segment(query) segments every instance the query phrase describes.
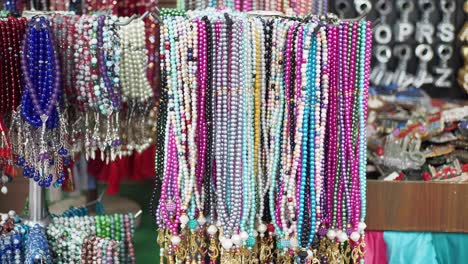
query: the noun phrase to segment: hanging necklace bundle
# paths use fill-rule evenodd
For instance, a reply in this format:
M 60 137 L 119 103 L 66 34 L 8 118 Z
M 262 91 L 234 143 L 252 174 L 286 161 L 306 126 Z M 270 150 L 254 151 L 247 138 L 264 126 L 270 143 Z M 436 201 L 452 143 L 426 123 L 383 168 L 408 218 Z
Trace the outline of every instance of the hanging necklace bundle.
M 77 106 L 79 111 L 67 108 L 68 117 L 75 121 L 69 128 L 71 136 L 69 140 L 75 152 L 83 150 L 87 158 L 96 158 L 96 149 L 101 152 L 100 158 L 108 162 L 124 155 L 131 155 L 134 150 L 141 152 L 149 147 L 152 140 L 151 135 L 146 131 L 152 127 L 147 118 L 152 109 L 153 95 L 151 84 L 147 77 L 148 53 L 146 46 L 145 23 L 140 19 L 132 20 L 128 23 L 122 25 L 115 16 L 107 16 L 85 15 L 78 17 L 74 17 L 55 15 L 52 22 L 67 31 L 60 34 L 63 40 L 60 44 L 64 59 L 62 68 L 67 70 L 64 89 L 71 90 L 67 94 L 66 103 Z M 62 36 L 66 33 L 69 37 Z
M 48 227 L 47 232 L 50 246 L 54 249 L 54 262 L 63 263 L 91 263 L 93 258 L 102 258 L 102 256 L 111 255 L 113 259 L 108 263 L 135 263 L 135 254 L 133 244 L 133 239 L 135 228 L 134 222 L 135 218 L 133 214 L 114 214 L 112 215 L 86 216 L 60 217 L 54 217 Z
M 129 116 L 126 120 L 129 122 L 135 122 L 140 124 L 144 124 L 148 115 L 153 98 L 153 91 L 147 75 L 146 67 L 148 63 L 147 57 L 145 30 L 145 24 L 143 20 L 135 20 L 126 26 L 122 27 L 121 34 L 122 50 L 121 73 L 122 92 L 123 100 L 131 111 L 126 111 Z M 129 123 L 125 126 L 129 128 L 126 133 L 127 148 L 127 152 L 131 153 L 134 147 L 140 153 L 149 146 L 150 142 L 148 139 L 146 128 L 145 126 L 136 127 L 132 126 Z
M 164 22 L 161 27 L 161 80 L 162 86 L 155 166 L 160 190 L 159 204 L 152 209 L 159 228 L 158 242 L 161 246 L 160 263 L 197 262 L 246 263 L 255 260 L 265 263 L 307 263 L 353 261 L 363 261 L 365 218 L 365 166 L 366 162 L 365 123 L 367 116 L 367 94 L 370 64 L 371 34 L 370 24 L 363 21 L 339 21 L 333 17 L 298 19 L 263 17 L 252 17 L 238 12 L 207 10 L 184 13 L 168 10 L 163 11 Z
M 10 16 L 7 20 L 0 20 L 0 56 L 1 60 L 0 65 L 0 78 L 1 82 L 0 87 L 0 113 L 3 114 L 15 110 L 19 104 L 20 100 L 21 88 L 20 67 L 21 69 L 20 58 L 20 50 L 26 26 L 26 19 L 22 18 L 18 19 Z
M 125 155 L 130 155 L 135 151 L 140 153 L 149 147 L 153 140 L 150 131 L 154 131 L 154 126 L 149 117 L 153 109 L 154 98 L 152 82 L 148 77 L 154 78 L 154 41 L 150 41 L 151 53 L 147 52 L 147 41 L 145 22 L 139 18 L 119 18 L 115 16 L 93 15 L 78 16 L 54 14 L 50 17 L 36 16 L 26 23 L 26 19 L 9 18 L 0 22 L 1 33 L 0 90 L 0 133 L 1 169 L 10 171 L 9 167 L 14 163 L 24 169 L 24 175 L 36 181 L 40 186 L 47 187 L 51 186 L 58 187 L 63 184 L 67 176 L 66 172 L 75 153 L 83 152 L 87 158 L 98 158 L 109 162 Z
M 63 166 L 64 162 L 69 159 L 67 147 L 64 141 L 66 121 L 59 112 L 61 92 L 60 83 L 61 75 L 57 53 L 49 22 L 44 17 L 34 17 L 28 24 L 23 44 L 22 59 L 21 59 L 24 83 L 24 89 L 21 101 L 20 112 L 13 112 L 12 122 L 13 126 L 11 133 L 15 133 L 15 138 L 12 143 L 14 152 L 18 154 L 17 165 L 24 167 L 24 175 L 35 180 L 40 186 L 49 187 L 55 177 L 54 185 L 61 185 L 65 177 Z
M 11 17 L 6 20 L 0 20 L 0 106 L 0 171 L 8 173 L 12 173 L 13 158 L 11 151 L 11 144 L 8 135 L 8 126 L 7 128 L 8 114 L 12 111 L 16 111 L 20 101 L 21 88 L 20 55 L 20 49 L 26 26 L 26 20 Z M 6 187 L 2 187 L 2 192 L 7 192 Z M 7 177 L 2 175 L 1 177 Z

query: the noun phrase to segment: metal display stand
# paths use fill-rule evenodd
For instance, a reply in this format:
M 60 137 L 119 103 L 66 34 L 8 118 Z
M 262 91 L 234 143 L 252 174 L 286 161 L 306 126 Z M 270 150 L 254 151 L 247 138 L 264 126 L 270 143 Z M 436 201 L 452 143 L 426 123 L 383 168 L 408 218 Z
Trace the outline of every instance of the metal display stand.
M 45 201 L 45 189 L 41 187 L 35 182 L 31 179 L 29 182 L 29 219 L 25 222 L 30 226 L 34 226 L 32 225 L 38 224 L 42 226 L 46 226 L 49 222 L 49 218 L 47 213 Z

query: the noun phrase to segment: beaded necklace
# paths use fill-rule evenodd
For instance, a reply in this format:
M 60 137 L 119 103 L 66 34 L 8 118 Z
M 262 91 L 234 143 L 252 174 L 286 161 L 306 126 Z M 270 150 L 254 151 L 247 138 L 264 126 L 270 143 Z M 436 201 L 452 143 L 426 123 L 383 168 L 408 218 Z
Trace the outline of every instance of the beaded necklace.
M 207 144 L 207 123 L 205 110 L 206 106 L 207 82 L 208 75 L 207 70 L 207 57 L 208 53 L 207 46 L 206 25 L 204 20 L 197 20 L 198 36 L 197 53 L 194 57 L 198 57 L 198 66 L 196 72 L 198 73 L 197 80 L 199 87 L 197 97 L 199 98 L 195 110 L 199 113 L 197 121 L 196 132 L 196 142 L 198 149 L 195 173 L 196 173 L 196 182 L 195 193 L 199 198 L 197 207 L 199 214 L 198 222 L 201 227 L 206 223 L 206 219 L 204 217 L 204 212 L 205 196 L 207 193 L 203 188 L 204 178 L 204 174 L 206 166 Z
M 229 39 L 232 28 L 232 20 L 227 16 L 225 22 L 219 19 L 215 25 L 216 36 L 220 44 L 217 51 L 216 64 L 220 66 L 218 73 L 216 95 L 217 99 L 215 117 L 215 146 L 216 167 L 217 195 L 218 201 L 217 205 L 218 219 L 223 227 L 223 236 L 221 239 L 221 243 L 224 249 L 228 251 L 234 245 L 231 239 L 241 214 L 241 209 L 239 205 L 242 203 L 242 180 L 238 178 L 240 174 L 228 175 L 228 162 L 230 153 L 228 149 L 229 131 L 228 119 L 230 119 L 228 115 L 229 96 L 228 79 L 228 71 L 225 60 L 229 59 Z
M 264 92 L 263 79 L 264 81 L 263 74 L 264 62 L 262 53 L 263 49 L 262 40 L 260 34 L 263 30 L 262 26 L 258 20 L 254 20 L 252 25 L 253 35 L 253 48 L 255 49 L 254 54 L 255 54 L 253 63 L 254 71 L 254 120 L 253 118 L 254 126 L 254 174 L 257 178 L 257 188 L 259 192 L 258 196 L 259 200 L 259 207 L 257 217 L 257 221 L 261 224 L 264 205 L 263 199 L 266 187 L 263 179 L 262 156 L 261 137 L 264 135 L 261 135 L 261 116 L 264 112 L 262 108 L 262 101 Z
M 252 93 L 250 83 L 250 78 L 243 78 L 239 76 L 239 83 L 241 99 L 240 105 L 241 113 L 241 122 L 243 139 L 242 150 L 242 163 L 243 195 L 243 207 L 242 218 L 240 226 L 242 231 L 240 235 L 246 246 L 250 249 L 255 245 L 256 241 L 254 237 L 254 229 L 257 207 L 255 193 L 256 188 L 255 179 L 255 175 L 253 172 L 253 148 L 252 139 L 253 135 L 249 117 L 250 109 L 252 109 L 252 102 L 249 98 Z M 242 41 L 239 54 L 246 54 L 249 49 L 248 39 L 250 30 L 248 20 L 244 19 L 240 21 L 241 32 L 238 40 L 248 40 L 246 41 Z M 250 72 L 249 71 L 249 60 L 241 56 L 240 61 L 239 72 Z M 247 73 L 247 77 L 251 75 Z
M 316 184 L 315 183 L 316 193 L 316 212 L 318 221 L 316 223 L 316 230 L 318 230 L 320 224 L 323 219 L 322 213 L 325 208 L 324 198 L 323 195 L 325 187 L 325 174 L 326 168 L 325 163 L 326 159 L 325 152 L 326 123 L 329 109 L 328 110 L 329 92 L 328 88 L 329 80 L 328 53 L 328 47 L 326 34 L 326 30 L 322 27 L 320 27 L 318 37 L 322 45 L 317 47 L 318 52 L 322 52 L 321 54 L 317 54 L 319 62 L 321 59 L 321 66 L 316 69 L 317 75 L 316 73 L 317 78 L 316 82 L 321 80 L 321 92 L 319 97 L 320 99 L 320 105 L 315 106 L 320 108 L 320 123 L 318 129 L 318 148 L 316 148 L 316 174 L 315 178 Z
M 318 88 L 316 81 L 316 65 L 319 65 L 316 59 L 317 53 L 317 37 L 312 35 L 315 28 L 311 27 L 304 29 L 305 43 L 309 43 L 312 38 L 311 47 L 305 46 L 304 55 L 308 62 L 302 66 L 301 71 L 307 73 L 302 75 L 302 87 L 306 87 L 306 91 L 304 113 L 302 145 L 302 169 L 299 173 L 300 176 L 298 180 L 300 188 L 299 191 L 298 229 L 297 237 L 300 248 L 309 247 L 312 241 L 313 235 L 316 232 L 311 228 L 315 227 L 315 194 L 314 181 L 310 181 L 310 178 L 314 178 L 315 174 L 315 142 L 316 142 L 314 130 L 309 129 L 309 126 L 315 128 L 315 123 L 316 117 L 315 113 L 316 101 L 316 94 L 315 90 Z M 306 208 L 310 203 L 311 211 L 310 220 L 304 222 L 304 212 L 307 212 Z M 302 231 L 303 226 L 310 229 L 308 239 L 304 241 Z M 306 80 L 308 76 L 311 80 Z M 307 202 L 305 197 L 308 197 Z M 309 164 L 309 158 L 311 162 Z
M 280 207 L 275 204 L 281 204 L 283 196 L 282 191 L 276 187 L 276 175 L 280 165 L 279 160 L 281 141 L 282 122 L 283 118 L 285 96 L 284 95 L 284 88 L 283 69 L 285 64 L 282 52 L 285 46 L 281 46 L 286 43 L 284 40 L 287 34 L 286 30 L 287 28 L 285 24 L 281 23 L 281 21 L 276 21 L 278 28 L 275 35 L 274 35 L 276 39 L 274 40 L 276 49 L 273 50 L 273 60 L 275 62 L 272 75 L 274 88 L 275 88 L 274 99 L 275 114 L 271 115 L 274 123 L 270 126 L 273 128 L 271 134 L 274 135 L 270 144 L 272 146 L 270 154 L 268 156 L 272 158 L 268 164 L 268 167 L 271 168 L 271 174 L 267 176 L 271 178 L 270 196 L 269 196 L 270 214 L 272 214 L 273 223 L 278 234 L 281 234 L 280 228 L 282 227 L 281 217 L 279 211 Z M 275 199 L 275 191 L 277 196 Z
M 278 202 L 277 209 L 279 212 L 281 225 L 278 226 L 289 234 L 288 226 L 286 220 L 286 214 L 288 214 L 285 209 L 285 205 L 292 209 L 294 208 L 293 204 L 295 196 L 291 195 L 290 190 L 288 189 L 291 165 L 290 163 L 291 159 L 291 151 L 289 145 L 290 141 L 289 136 L 289 129 L 290 125 L 289 120 L 290 110 L 289 106 L 290 102 L 290 81 L 289 83 L 291 68 L 291 61 L 290 57 L 292 46 L 292 41 L 293 25 L 287 28 L 286 44 L 285 51 L 286 51 L 285 58 L 284 80 L 285 88 L 285 111 L 284 115 L 285 121 L 285 127 L 282 131 L 283 135 L 282 140 L 282 149 L 281 153 L 283 153 L 282 160 L 282 167 L 280 173 L 282 177 L 279 193 L 283 196 Z M 280 230 L 279 235 L 283 235 Z

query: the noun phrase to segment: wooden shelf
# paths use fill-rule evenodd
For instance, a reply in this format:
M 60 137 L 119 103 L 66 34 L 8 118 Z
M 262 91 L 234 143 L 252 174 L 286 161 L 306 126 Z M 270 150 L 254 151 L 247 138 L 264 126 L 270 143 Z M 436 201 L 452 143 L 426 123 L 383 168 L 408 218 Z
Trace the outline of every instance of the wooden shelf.
M 367 217 L 366 222 L 369 230 L 423 231 L 440 232 L 468 232 L 468 183 L 411 182 L 388 182 L 373 180 L 369 180 L 367 194 Z
M 367 194 L 367 216 L 366 221 L 369 230 L 425 231 L 440 232 L 461 232 L 468 233 L 468 183 L 447 183 L 425 182 L 386 182 L 374 180 L 369 180 Z M 7 212 L 12 209 L 18 212 L 22 211 L 28 191 L 28 180 L 20 176 L 14 179 L 13 183 L 8 185 L 9 193 L 6 195 L 0 195 L 0 212 Z

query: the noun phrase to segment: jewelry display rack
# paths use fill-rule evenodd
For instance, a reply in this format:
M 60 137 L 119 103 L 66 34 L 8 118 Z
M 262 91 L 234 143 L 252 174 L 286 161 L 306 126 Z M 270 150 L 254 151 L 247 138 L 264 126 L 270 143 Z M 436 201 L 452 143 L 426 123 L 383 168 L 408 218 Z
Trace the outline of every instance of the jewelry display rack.
M 48 224 L 48 217 L 45 202 L 45 189 L 41 187 L 35 182 L 33 180 L 29 180 L 29 218 L 26 223 L 31 226 L 38 224 L 45 226 Z

